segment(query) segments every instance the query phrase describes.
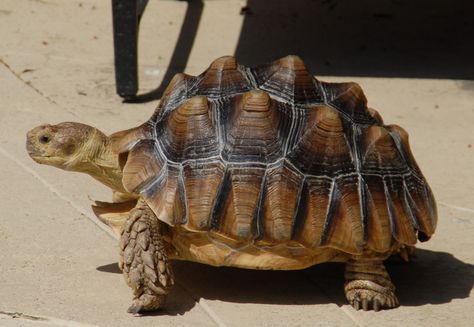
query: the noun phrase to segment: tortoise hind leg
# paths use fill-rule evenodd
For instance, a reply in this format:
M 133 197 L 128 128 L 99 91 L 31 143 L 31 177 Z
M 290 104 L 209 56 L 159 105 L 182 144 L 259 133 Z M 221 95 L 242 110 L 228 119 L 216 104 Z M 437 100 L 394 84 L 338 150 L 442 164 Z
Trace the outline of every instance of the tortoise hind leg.
M 344 288 L 347 300 L 357 310 L 361 309 L 378 311 L 384 308 L 386 309 L 398 307 L 399 303 L 395 293 L 395 288 L 383 264 L 385 257 L 365 255 L 353 256 L 346 264 L 345 278 L 346 280 Z
M 136 207 L 130 211 L 130 215 L 123 228 L 120 243 L 120 267 L 127 283 L 132 289 L 134 297 L 132 304 L 127 311 L 136 314 L 146 311 L 151 311 L 159 309 L 163 306 L 166 296 L 169 292 L 174 282 L 170 265 L 165 250 L 165 245 L 161 233 L 162 228 L 160 222 L 151 210 L 143 200 L 139 200 Z

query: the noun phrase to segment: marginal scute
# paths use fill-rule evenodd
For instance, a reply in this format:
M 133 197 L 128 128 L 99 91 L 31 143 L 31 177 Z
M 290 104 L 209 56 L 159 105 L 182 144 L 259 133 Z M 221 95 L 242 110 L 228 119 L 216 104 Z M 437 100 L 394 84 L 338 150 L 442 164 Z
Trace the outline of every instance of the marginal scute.
M 311 74 L 307 70 L 303 61 L 299 57 L 291 55 L 275 61 L 269 64 L 251 69 L 257 83 L 258 87 L 277 97 L 281 98 L 293 104 L 304 104 L 322 102 L 322 96 L 317 82 Z
M 248 92 L 236 98 L 235 103 L 232 107 L 224 123 L 225 143 L 222 155 L 226 159 L 230 161 L 255 161 L 266 162 L 273 161 L 282 156 L 283 143 L 279 129 L 281 114 L 276 108 L 274 100 L 271 100 L 268 94 L 263 91 L 257 90 Z
M 392 245 L 392 238 L 385 194 L 382 178 L 378 176 L 362 175 L 360 183 L 361 193 L 363 200 L 362 205 L 365 218 L 366 248 L 372 251 L 382 253 L 389 251 Z
M 393 140 L 396 147 L 405 163 L 411 169 L 411 174 L 405 177 L 405 200 L 408 207 L 408 211 L 418 231 L 418 238 L 426 240 L 434 233 L 437 223 L 437 210 L 435 201 L 431 190 L 424 179 L 422 174 L 410 149 L 408 134 L 404 129 L 396 125 L 387 125 L 386 128 Z
M 220 214 L 218 226 L 216 232 L 222 234 L 229 236 L 235 239 L 244 240 L 252 240 L 256 235 L 255 217 L 258 212 L 259 197 L 262 187 L 264 173 L 264 169 L 253 167 L 235 167 L 229 169 L 229 183 L 228 192 Z
M 322 246 L 326 246 L 342 250 L 354 254 L 362 254 L 364 243 L 364 233 L 359 198 L 357 189 L 358 185 L 358 180 L 356 175 L 339 178 L 333 182 L 331 191 L 329 197 L 329 202 L 326 214 L 326 218 L 324 224 L 324 229 L 320 244 Z
M 129 151 L 132 146 L 136 144 L 138 140 L 151 139 L 152 137 L 152 126 L 147 122 L 135 128 L 117 132 L 110 135 L 108 139 L 111 144 L 112 150 L 116 153 L 123 153 Z
M 392 234 L 395 240 L 402 244 L 413 245 L 416 243 L 417 239 L 416 231 L 414 227 L 413 223 L 410 219 L 410 215 L 404 194 L 403 179 L 397 175 L 392 177 L 385 177 L 383 182 L 384 182 L 385 193 Z
M 268 169 L 266 177 L 262 211 L 261 218 L 260 216 L 263 232 L 263 240 L 268 243 L 290 241 L 293 235 L 293 229 L 300 199 L 300 194 L 303 183 L 304 176 L 295 170 L 283 160 L 278 166 Z
M 210 116 L 208 101 L 206 97 L 202 96 L 195 96 L 185 102 L 176 109 L 170 113 L 166 122 L 163 122 L 161 135 L 159 139 L 162 149 L 166 156 L 173 161 L 179 162 L 183 160 L 203 158 L 214 156 L 218 154 L 219 150 L 219 145 L 215 128 Z
M 224 177 L 225 167 L 221 161 L 207 162 L 202 163 L 194 162 L 189 162 L 184 165 L 184 181 L 186 200 L 188 211 L 187 221 L 183 228 L 194 231 L 206 231 L 210 229 L 212 215 L 212 211 L 215 205 L 220 184 Z
M 305 246 L 311 248 L 316 248 L 320 245 L 325 227 L 326 218 L 330 207 L 330 199 L 332 191 L 332 181 L 326 178 L 314 177 L 308 177 L 305 181 L 301 195 L 302 198 L 300 208 L 298 214 L 301 221 L 301 226 L 295 239 L 299 241 Z
M 140 194 L 150 207 L 157 217 L 160 220 L 171 226 L 184 223 L 186 215 L 186 209 L 184 195 L 184 187 L 181 174 L 179 168 L 171 165 L 167 164 L 153 184 L 142 190 Z
M 149 183 L 157 177 L 161 172 L 165 163 L 165 161 L 158 152 L 155 141 L 151 140 L 141 140 L 129 151 L 125 165 L 123 169 L 123 173 L 122 182 L 126 190 L 132 193 L 139 191 L 145 184 Z
M 119 239 L 122 231 L 122 227 L 128 219 L 130 211 L 136 206 L 137 200 L 127 200 L 129 201 L 114 203 L 110 203 L 98 201 L 95 201 L 95 204 L 91 206 L 94 213 L 99 220 L 110 227 Z
M 407 210 L 418 232 L 418 240 L 428 240 L 435 231 L 437 223 L 437 211 L 436 204 L 431 191 L 428 185 L 423 181 L 418 180 L 420 179 L 410 176 L 405 178 L 405 202 L 407 206 Z

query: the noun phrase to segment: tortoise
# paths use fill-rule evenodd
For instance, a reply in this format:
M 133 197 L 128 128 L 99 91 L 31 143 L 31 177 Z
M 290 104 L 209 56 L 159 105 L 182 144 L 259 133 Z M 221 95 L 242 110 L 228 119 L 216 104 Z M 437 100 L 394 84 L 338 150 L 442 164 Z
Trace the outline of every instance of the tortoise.
M 251 69 L 239 64 L 234 57 L 228 56 L 216 59 L 205 72 L 197 76 L 178 74 L 172 79 L 152 117 L 142 125 L 107 136 L 97 129 L 84 124 L 67 122 L 56 125 L 41 125 L 27 133 L 27 152 L 37 162 L 66 170 L 86 173 L 114 190 L 113 203 L 96 202 L 93 208 L 99 219 L 114 229 L 120 239 L 120 266 L 126 281 L 133 291 L 133 300 L 128 312 L 136 314 L 161 308 L 174 283 L 170 260 L 186 260 L 217 266 L 282 270 L 302 269 L 323 262 L 345 262 L 345 297 L 355 309 L 376 310 L 399 306 L 392 281 L 382 262 L 391 255 L 400 252 L 404 258 L 417 241 L 427 241 L 434 232 L 437 220 L 437 210 L 433 195 L 410 150 L 407 133 L 399 126 L 385 124 L 376 110 L 367 107 L 367 99 L 357 83 L 325 83 L 310 75 L 300 57 L 290 56 Z

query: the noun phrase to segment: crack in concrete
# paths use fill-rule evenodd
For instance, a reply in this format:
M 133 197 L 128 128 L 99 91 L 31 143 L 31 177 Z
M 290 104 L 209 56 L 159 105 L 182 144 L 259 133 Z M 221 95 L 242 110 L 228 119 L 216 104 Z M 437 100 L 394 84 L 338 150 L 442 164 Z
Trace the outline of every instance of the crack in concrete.
M 442 206 L 452 209 L 466 212 L 473 213 L 474 215 L 474 209 L 467 208 L 459 206 L 453 205 L 440 201 L 437 202 Z
M 15 319 L 16 318 L 31 320 L 36 321 L 41 320 L 39 321 L 44 321 L 48 320 L 48 319 L 41 317 L 29 315 L 19 312 L 8 312 L 0 310 L 0 315 L 5 315 Z
M 36 323 L 39 325 L 73 327 L 98 327 L 94 325 L 82 323 L 76 321 L 59 319 L 57 318 L 37 316 L 27 314 L 20 312 L 11 312 L 0 310 L 0 319 L 5 319 L 2 317 L 21 320 L 27 320 L 35 324 Z
M 59 107 L 72 115 L 77 118 L 80 119 L 80 117 L 72 111 L 69 110 L 65 108 L 58 104 L 55 100 L 48 96 L 39 89 L 34 86 L 30 81 L 24 80 L 21 76 L 21 72 L 20 74 L 15 71 L 12 67 L 3 60 L 3 58 L 0 58 L 0 63 L 7 69 L 19 80 L 30 88 L 42 97 L 44 98 L 51 103 L 55 104 Z

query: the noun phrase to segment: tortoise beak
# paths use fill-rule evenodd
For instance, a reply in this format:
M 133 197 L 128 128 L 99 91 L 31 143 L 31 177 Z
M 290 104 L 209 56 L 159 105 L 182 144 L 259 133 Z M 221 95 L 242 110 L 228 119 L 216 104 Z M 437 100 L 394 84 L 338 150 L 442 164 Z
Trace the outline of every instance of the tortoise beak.
M 51 136 L 47 135 L 49 134 L 50 125 L 42 125 L 37 127 L 36 127 L 31 130 L 27 132 L 26 141 L 26 149 L 29 155 L 34 161 L 39 162 L 38 159 L 45 156 L 45 153 L 43 145 L 47 144 L 51 140 Z

